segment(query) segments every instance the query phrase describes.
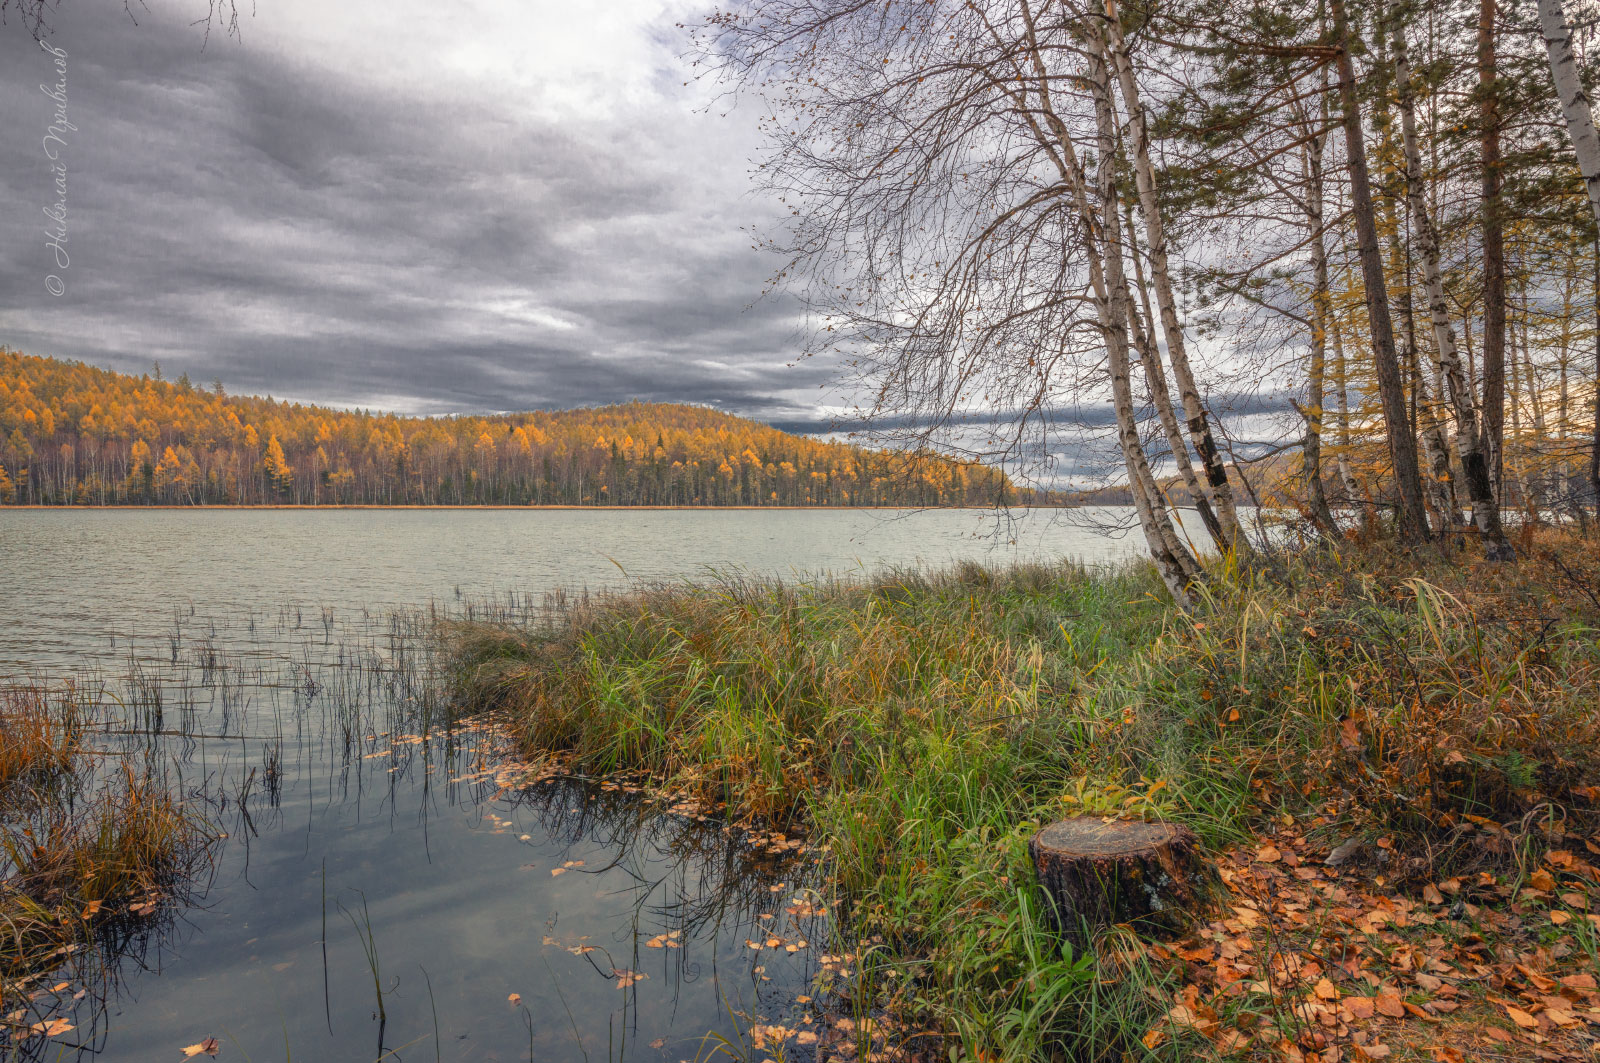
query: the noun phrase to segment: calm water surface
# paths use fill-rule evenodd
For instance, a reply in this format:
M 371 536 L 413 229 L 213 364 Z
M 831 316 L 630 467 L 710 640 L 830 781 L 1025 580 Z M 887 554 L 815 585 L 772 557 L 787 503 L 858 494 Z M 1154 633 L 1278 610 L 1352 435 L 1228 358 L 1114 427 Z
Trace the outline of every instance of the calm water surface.
M 758 1021 L 803 1034 L 825 1030 L 814 981 L 820 967 L 849 968 L 828 956 L 828 921 L 814 910 L 813 869 L 781 840 L 729 828 L 705 812 L 591 780 L 523 777 L 504 768 L 504 741 L 484 727 L 423 729 L 432 694 L 425 616 L 484 608 L 525 608 L 548 592 L 723 573 L 856 575 L 889 565 L 1070 557 L 1100 563 L 1134 555 L 1140 542 L 1034 515 L 1002 528 L 979 512 L 361 510 L 0 510 L 0 679 L 77 683 L 100 696 L 107 761 L 152 764 L 227 837 L 194 905 L 169 907 L 120 950 L 110 981 L 74 1003 L 78 983 L 32 1002 L 36 1015 L 67 1015 L 77 1028 L 49 1044 L 35 1037 L 21 1058 L 161 1060 L 211 1035 L 227 1058 L 333 1060 L 690 1060 Z

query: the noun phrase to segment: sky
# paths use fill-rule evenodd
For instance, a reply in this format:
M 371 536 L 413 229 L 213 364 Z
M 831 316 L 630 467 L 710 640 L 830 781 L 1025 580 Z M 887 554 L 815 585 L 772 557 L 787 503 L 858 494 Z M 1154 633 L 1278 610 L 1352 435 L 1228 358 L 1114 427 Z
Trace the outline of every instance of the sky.
M 796 428 L 830 417 L 829 367 L 797 360 L 803 323 L 791 297 L 761 297 L 774 260 L 751 245 L 777 221 L 776 205 L 749 191 L 755 115 L 717 98 L 680 57 L 687 42 L 675 25 L 702 6 L 673 0 L 610 0 L 606 3 L 265 0 L 242 6 L 239 38 L 191 24 L 208 13 L 208 0 L 147 0 L 128 11 L 104 0 L 61 0 L 45 52 L 11 10 L 0 41 L 0 346 L 139 373 L 159 362 L 165 375 L 300 401 L 428 414 L 573 407 L 631 400 L 697 402 Z

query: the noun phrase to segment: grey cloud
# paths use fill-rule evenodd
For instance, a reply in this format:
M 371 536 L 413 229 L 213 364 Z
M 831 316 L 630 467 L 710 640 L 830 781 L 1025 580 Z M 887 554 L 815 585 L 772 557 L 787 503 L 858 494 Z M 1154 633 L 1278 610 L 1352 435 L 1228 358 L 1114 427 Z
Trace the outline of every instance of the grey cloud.
M 17 26 L 0 27 L 0 128 L 0 344 L 133 371 L 159 359 L 170 373 L 221 379 L 232 389 L 338 403 L 383 401 L 423 413 L 581 405 L 631 399 L 707 402 L 754 416 L 806 416 L 823 367 L 784 368 L 797 351 L 796 307 L 784 298 L 755 302 L 770 265 L 739 229 L 774 218 L 769 207 L 743 194 L 747 133 L 738 123 L 695 114 L 667 98 L 582 122 L 541 119 L 515 99 L 416 92 L 394 98 L 342 70 L 215 38 L 207 47 L 180 22 L 148 18 L 137 28 L 82 3 L 62 9 L 53 41 L 67 50 L 71 114 L 79 129 L 67 152 L 72 261 L 63 298 L 46 294 L 42 208 L 54 199 L 40 140 L 50 111 L 37 83 L 51 74 L 47 58 Z

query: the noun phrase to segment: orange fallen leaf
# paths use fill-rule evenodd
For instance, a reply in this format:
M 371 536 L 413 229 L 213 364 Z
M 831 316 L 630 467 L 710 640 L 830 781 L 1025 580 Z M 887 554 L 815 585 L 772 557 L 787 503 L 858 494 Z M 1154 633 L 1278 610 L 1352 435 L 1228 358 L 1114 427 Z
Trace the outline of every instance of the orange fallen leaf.
M 1355 1019 L 1367 1019 L 1373 1017 L 1375 1004 L 1373 997 L 1361 996 L 1347 996 L 1341 1001 L 1344 1007 Z
M 1527 1029 L 1537 1028 L 1539 1024 L 1535 1018 L 1527 1012 L 1510 1005 L 1502 1005 L 1511 1019 L 1520 1027 Z
M 1333 1001 L 1339 999 L 1339 992 L 1337 988 L 1328 978 L 1324 977 L 1319 980 L 1314 987 L 1314 992 L 1317 997 L 1324 1000 Z
M 1552 891 L 1557 887 L 1554 877 L 1546 870 L 1541 868 L 1529 875 L 1529 883 L 1533 888 L 1545 891 Z
M 514 992 L 508 995 L 508 1002 L 513 1006 L 517 1006 L 521 1004 L 523 998 L 517 993 Z
M 1406 1014 L 1403 1003 L 1398 995 L 1391 993 L 1380 993 L 1376 999 L 1375 1005 L 1378 1012 L 1392 1018 L 1403 1018 Z
M 29 1036 L 40 1035 L 50 1038 L 72 1030 L 76 1027 L 65 1019 L 58 1018 L 32 1024 L 28 1028 Z
M 1270 844 L 1266 844 L 1258 849 L 1256 858 L 1259 862 L 1266 863 L 1273 863 L 1281 860 L 1281 853 L 1276 847 Z
M 561 867 L 551 869 L 550 873 L 552 877 L 555 877 L 565 873 L 569 869 L 562 867 Z
M 207 1037 L 202 1041 L 192 1045 L 186 1046 L 182 1049 L 185 1058 L 190 1058 L 201 1055 L 216 1057 L 220 1050 L 220 1045 L 215 1037 Z

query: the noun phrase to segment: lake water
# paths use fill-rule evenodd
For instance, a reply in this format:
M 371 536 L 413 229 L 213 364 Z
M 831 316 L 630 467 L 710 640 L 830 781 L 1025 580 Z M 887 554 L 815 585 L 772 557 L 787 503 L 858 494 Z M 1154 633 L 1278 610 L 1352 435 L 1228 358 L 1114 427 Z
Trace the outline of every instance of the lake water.
M 757 1023 L 789 1030 L 789 1051 L 829 1036 L 815 985 L 820 970 L 844 976 L 851 960 L 829 954 L 829 926 L 811 889 L 815 870 L 790 840 L 731 829 L 706 812 L 610 782 L 523 776 L 504 767 L 505 741 L 485 726 L 433 727 L 426 617 L 485 608 L 526 612 L 548 593 L 720 574 L 856 576 L 889 565 L 1073 557 L 1093 564 L 1134 556 L 1142 543 L 1032 513 L 1013 525 L 976 512 L 461 510 L 0 510 L 0 680 L 61 683 L 103 693 L 100 745 L 112 759 L 139 756 L 159 768 L 225 838 L 194 905 L 170 908 L 120 949 L 110 979 L 75 1003 L 76 984 L 32 1001 L 34 1015 L 67 1015 L 77 1028 L 52 1042 L 24 1041 L 20 1058 L 181 1059 L 181 1047 L 216 1036 L 226 1058 L 337 1060 L 692 1060 Z

